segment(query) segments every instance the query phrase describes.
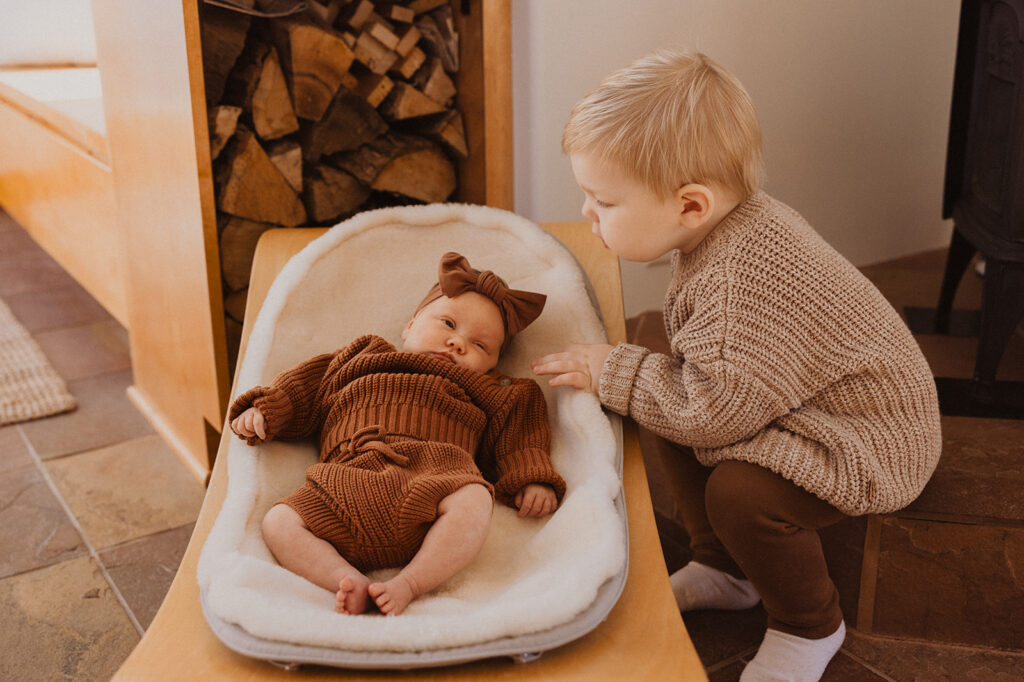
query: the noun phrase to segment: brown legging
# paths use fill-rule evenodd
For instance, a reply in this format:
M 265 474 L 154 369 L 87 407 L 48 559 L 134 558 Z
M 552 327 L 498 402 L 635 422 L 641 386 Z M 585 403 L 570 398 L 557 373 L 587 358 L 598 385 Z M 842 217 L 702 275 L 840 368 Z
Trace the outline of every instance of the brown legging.
M 644 449 L 653 449 L 661 461 L 685 527 L 688 531 L 694 560 L 740 578 L 746 577 L 759 593 L 768 616 L 768 627 L 809 639 L 825 638 L 837 629 L 843 617 L 838 602 L 838 592 L 828 573 L 817 530 L 846 518 L 843 513 L 809 492 L 767 469 L 741 461 L 725 461 L 710 469 L 701 465 L 690 448 L 678 445 L 647 432 L 642 434 Z

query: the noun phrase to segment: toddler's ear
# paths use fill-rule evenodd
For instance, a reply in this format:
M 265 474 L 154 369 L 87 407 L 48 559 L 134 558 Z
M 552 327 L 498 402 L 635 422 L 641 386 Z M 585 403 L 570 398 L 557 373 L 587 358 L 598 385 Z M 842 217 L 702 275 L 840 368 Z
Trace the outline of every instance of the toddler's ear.
M 678 204 L 680 224 L 689 229 L 696 229 L 702 226 L 710 217 L 714 211 L 715 201 L 714 192 L 704 184 L 692 183 L 680 187 L 675 194 L 675 198 Z

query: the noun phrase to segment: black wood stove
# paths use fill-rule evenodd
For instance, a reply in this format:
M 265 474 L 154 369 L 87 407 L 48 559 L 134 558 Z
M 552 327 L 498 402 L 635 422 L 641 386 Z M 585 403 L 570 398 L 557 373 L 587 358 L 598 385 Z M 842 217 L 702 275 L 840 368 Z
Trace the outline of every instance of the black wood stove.
M 995 381 L 998 368 L 1008 342 L 1024 314 L 1024 0 L 962 0 L 944 194 L 943 218 L 953 217 L 954 227 L 936 311 L 907 310 L 910 327 L 920 333 L 976 333 L 979 341 L 973 380 L 936 378 L 942 413 L 1024 419 L 1024 382 Z M 955 292 L 966 268 L 977 251 L 985 260 L 982 309 L 980 317 L 967 311 L 951 311 Z

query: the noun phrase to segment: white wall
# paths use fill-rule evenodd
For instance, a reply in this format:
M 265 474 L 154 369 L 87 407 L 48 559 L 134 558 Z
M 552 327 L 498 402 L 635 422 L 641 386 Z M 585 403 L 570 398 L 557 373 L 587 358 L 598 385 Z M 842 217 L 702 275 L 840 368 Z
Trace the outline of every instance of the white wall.
M 734 72 L 746 86 L 758 108 L 764 132 L 768 192 L 798 209 L 833 246 L 858 266 L 947 245 L 951 226 L 940 213 L 960 0 L 632 0 L 512 0 L 516 211 L 536 221 L 580 219 L 581 196 L 560 149 L 561 130 L 572 106 L 608 73 L 661 46 L 703 51 Z M 663 264 L 641 265 L 622 262 L 627 316 L 660 307 L 669 269 Z
M 38 65 L 61 64 L 96 65 L 96 49 L 93 31 L 91 4 L 89 0 L 0 0 L 0 65 Z

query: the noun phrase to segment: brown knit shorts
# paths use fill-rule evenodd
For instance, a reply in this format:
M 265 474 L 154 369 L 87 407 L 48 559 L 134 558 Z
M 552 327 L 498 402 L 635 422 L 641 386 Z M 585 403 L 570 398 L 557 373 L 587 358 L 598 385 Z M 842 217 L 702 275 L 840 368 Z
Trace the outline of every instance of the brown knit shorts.
M 483 485 L 493 494 L 493 487 L 483 478 L 470 453 L 463 449 L 447 443 L 405 440 L 390 443 L 387 449 L 368 449 L 343 462 L 318 463 L 306 469 L 306 483 L 280 501 L 296 511 L 313 534 L 331 543 L 346 560 L 361 571 L 402 566 L 408 563 L 419 549 L 427 532 L 438 514 L 438 505 L 442 499 L 465 485 L 476 483 Z

